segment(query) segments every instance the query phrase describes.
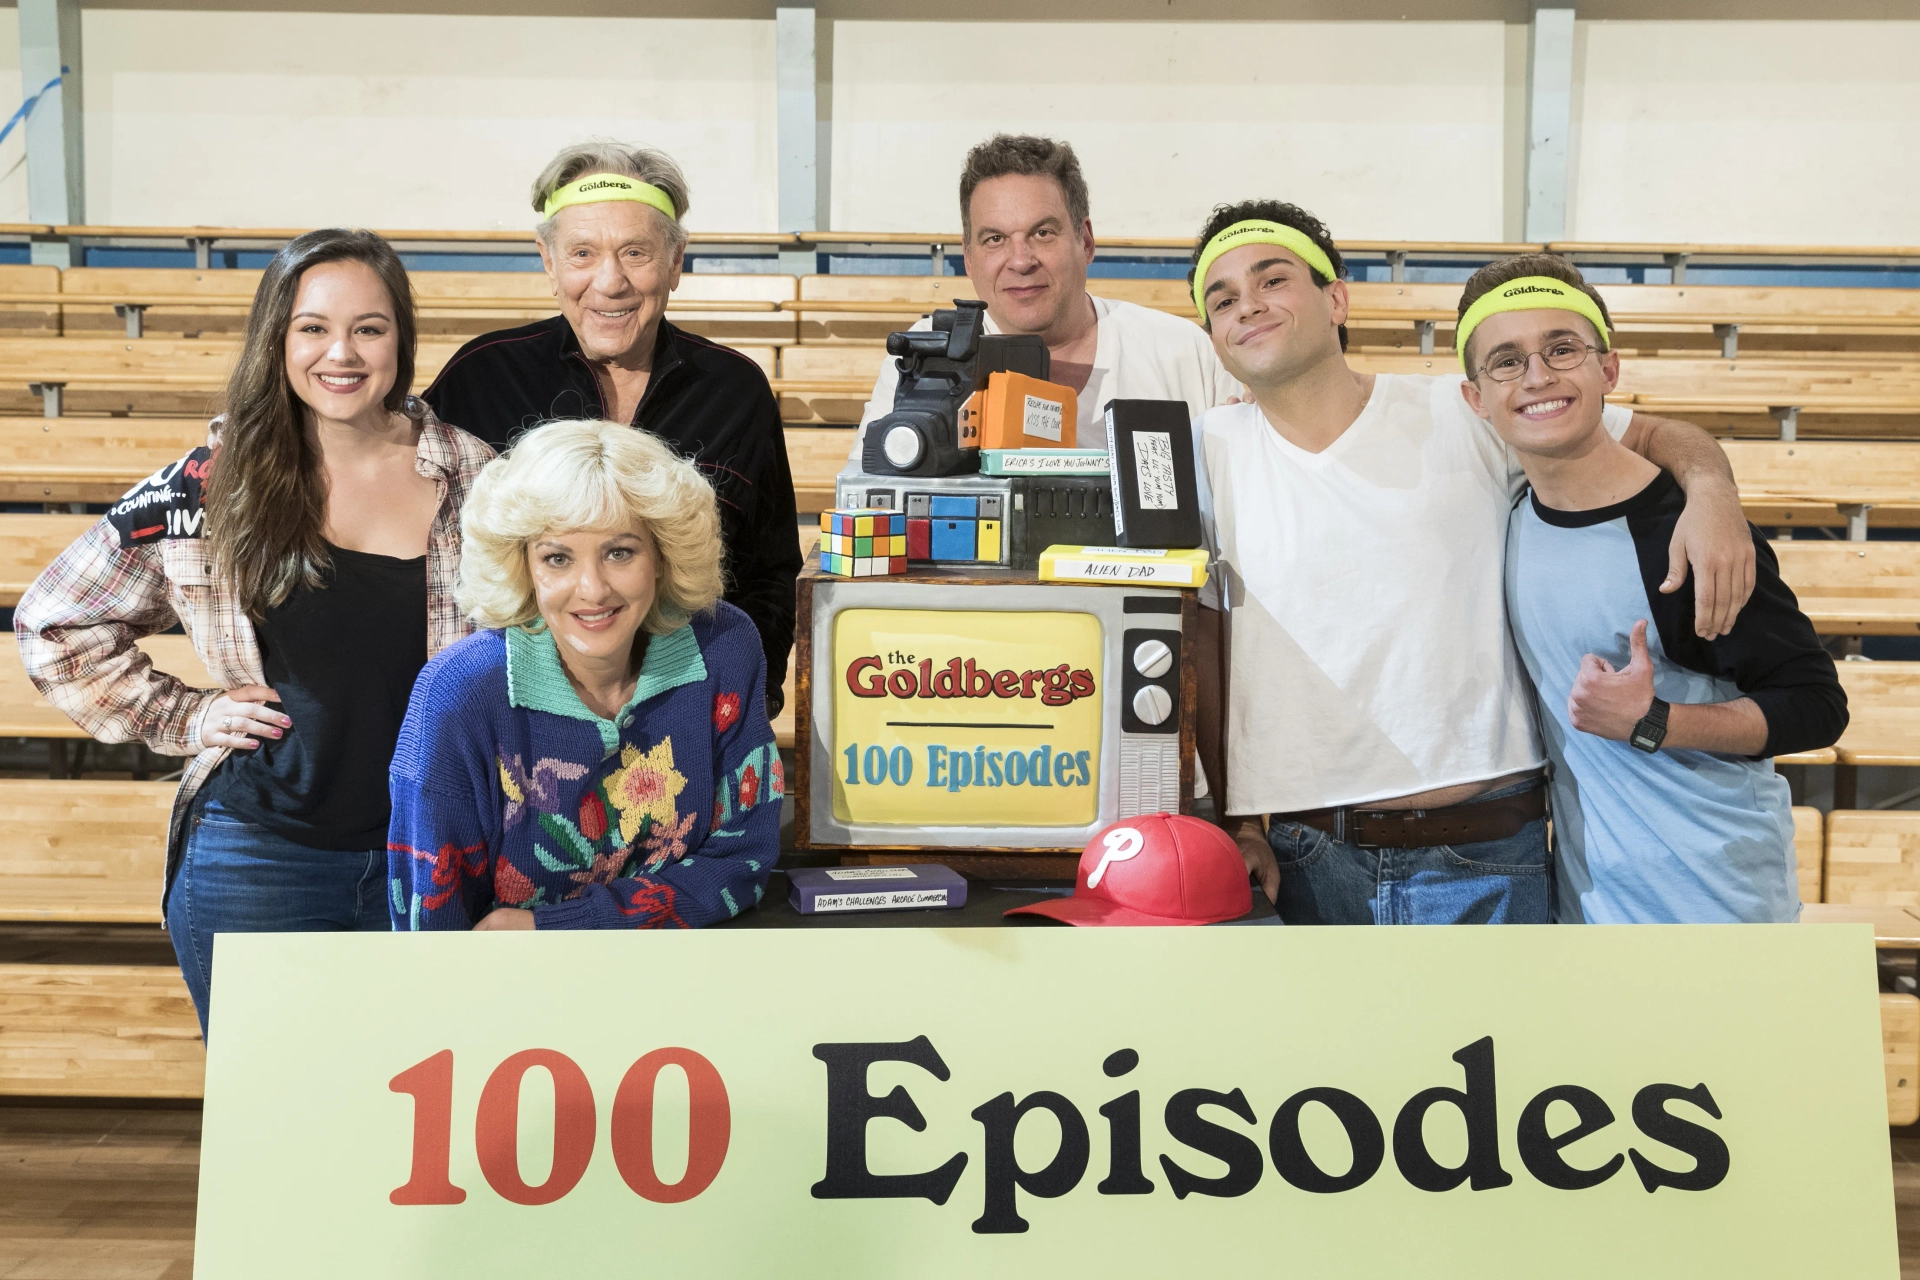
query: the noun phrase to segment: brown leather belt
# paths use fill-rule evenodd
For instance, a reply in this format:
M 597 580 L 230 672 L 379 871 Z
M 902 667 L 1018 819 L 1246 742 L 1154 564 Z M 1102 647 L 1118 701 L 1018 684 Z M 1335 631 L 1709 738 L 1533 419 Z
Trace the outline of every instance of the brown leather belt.
M 1511 837 L 1531 822 L 1546 817 L 1546 789 L 1543 782 L 1527 791 L 1498 799 L 1464 803 L 1437 809 L 1376 809 L 1337 807 L 1272 815 L 1275 820 L 1311 826 L 1359 848 L 1417 848 L 1478 843 Z

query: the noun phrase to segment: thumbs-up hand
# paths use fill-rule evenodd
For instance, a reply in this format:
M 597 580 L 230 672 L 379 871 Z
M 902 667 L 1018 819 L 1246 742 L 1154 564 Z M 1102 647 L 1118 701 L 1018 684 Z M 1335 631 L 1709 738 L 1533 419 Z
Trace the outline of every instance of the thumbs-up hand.
M 1581 732 L 1625 742 L 1638 722 L 1648 713 L 1654 698 L 1653 668 L 1646 642 L 1647 621 L 1637 621 L 1630 635 L 1630 662 L 1619 670 L 1603 659 L 1592 654 L 1585 655 L 1569 696 L 1568 709 L 1571 724 Z

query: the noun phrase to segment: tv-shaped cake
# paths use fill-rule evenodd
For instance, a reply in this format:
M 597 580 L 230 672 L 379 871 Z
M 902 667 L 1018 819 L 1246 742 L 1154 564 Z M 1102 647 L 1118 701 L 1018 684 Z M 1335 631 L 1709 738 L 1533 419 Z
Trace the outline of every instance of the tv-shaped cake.
M 1178 590 L 1029 582 L 1014 584 L 916 582 L 909 580 L 802 580 L 802 631 L 809 682 L 801 729 L 806 776 L 798 837 L 802 847 L 1075 851 L 1110 822 L 1138 814 L 1179 810 L 1192 799 L 1192 698 L 1182 672 L 1190 601 Z

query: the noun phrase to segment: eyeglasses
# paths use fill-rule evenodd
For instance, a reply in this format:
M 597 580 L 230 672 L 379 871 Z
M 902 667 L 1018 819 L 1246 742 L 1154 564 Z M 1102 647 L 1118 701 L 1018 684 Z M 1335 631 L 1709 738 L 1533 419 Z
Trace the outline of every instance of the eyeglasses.
M 1564 338 L 1554 342 L 1543 350 L 1536 352 L 1507 352 L 1499 355 L 1482 366 L 1481 372 L 1501 383 L 1516 381 L 1524 375 L 1534 355 L 1539 355 L 1548 368 L 1559 371 L 1569 371 L 1582 365 L 1590 354 L 1598 353 L 1600 349 L 1586 343 Z

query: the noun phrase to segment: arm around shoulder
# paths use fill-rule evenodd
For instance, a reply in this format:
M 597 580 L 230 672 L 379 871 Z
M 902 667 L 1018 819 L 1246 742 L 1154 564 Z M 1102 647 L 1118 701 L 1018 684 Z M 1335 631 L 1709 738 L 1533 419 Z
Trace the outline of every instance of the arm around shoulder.
M 1849 723 L 1847 698 L 1834 661 L 1821 644 L 1813 626 L 1781 578 L 1773 551 L 1755 534 L 1757 573 L 1754 595 L 1727 636 L 1713 642 L 1714 655 L 1726 673 L 1764 715 L 1767 727 L 1766 741 L 1759 754 L 1769 757 L 1823 748 L 1837 742 Z

